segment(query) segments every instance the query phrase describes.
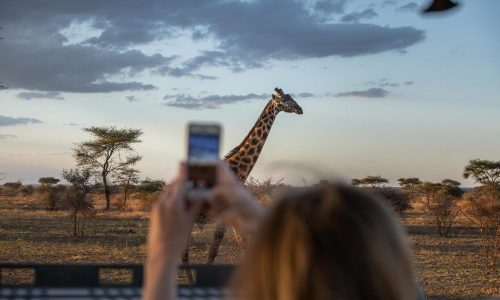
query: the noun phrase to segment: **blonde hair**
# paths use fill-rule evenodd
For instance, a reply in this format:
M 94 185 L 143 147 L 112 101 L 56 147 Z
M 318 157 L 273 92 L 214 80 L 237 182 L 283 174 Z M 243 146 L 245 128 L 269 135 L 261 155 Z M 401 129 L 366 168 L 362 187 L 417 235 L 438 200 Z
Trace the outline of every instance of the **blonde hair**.
M 324 184 L 318 187 L 284 195 L 276 201 L 259 230 L 232 282 L 237 298 L 242 299 L 277 300 L 310 299 L 417 299 L 417 289 L 415 283 L 406 239 L 401 227 L 386 207 L 377 199 L 353 188 L 341 185 Z

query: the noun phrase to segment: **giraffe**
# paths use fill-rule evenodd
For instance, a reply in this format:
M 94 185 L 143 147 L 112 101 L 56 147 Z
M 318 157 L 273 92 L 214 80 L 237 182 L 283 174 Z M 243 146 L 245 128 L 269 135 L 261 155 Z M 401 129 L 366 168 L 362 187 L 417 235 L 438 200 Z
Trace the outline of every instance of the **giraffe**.
M 239 145 L 225 155 L 224 160 L 228 162 L 229 166 L 242 183 L 244 183 L 256 163 L 264 145 L 274 122 L 279 112 L 284 111 L 282 112 L 301 114 L 303 113 L 302 109 L 297 103 L 289 94 L 285 94 L 281 89 L 275 87 L 275 92 L 267 104 L 252 128 L 247 135 Z M 221 223 L 217 225 L 209 252 L 207 263 L 212 264 L 216 257 L 226 231 L 226 227 Z

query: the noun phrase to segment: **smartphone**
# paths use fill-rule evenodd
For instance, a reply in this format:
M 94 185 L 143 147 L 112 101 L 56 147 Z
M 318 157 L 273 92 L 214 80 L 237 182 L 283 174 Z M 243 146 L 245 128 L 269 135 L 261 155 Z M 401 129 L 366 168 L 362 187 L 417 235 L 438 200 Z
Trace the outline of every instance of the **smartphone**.
M 219 156 L 221 141 L 221 126 L 217 124 L 195 123 L 188 124 L 187 145 L 187 170 L 186 193 L 187 197 L 191 199 L 207 199 L 210 195 L 212 188 L 216 185 L 217 165 L 219 160 Z

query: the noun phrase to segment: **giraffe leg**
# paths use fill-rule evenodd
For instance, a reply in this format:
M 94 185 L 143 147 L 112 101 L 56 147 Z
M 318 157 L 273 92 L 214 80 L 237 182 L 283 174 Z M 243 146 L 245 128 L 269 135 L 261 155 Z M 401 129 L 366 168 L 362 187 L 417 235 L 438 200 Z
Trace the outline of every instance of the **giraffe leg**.
M 212 242 L 210 246 L 209 253 L 207 261 L 208 264 L 212 264 L 218 254 L 218 251 L 224 237 L 226 231 L 226 227 L 223 223 L 219 223 L 216 228 Z
M 192 270 L 188 269 L 185 269 L 185 273 L 189 284 L 191 285 L 194 284 L 194 279 L 193 275 Z M 189 265 L 189 246 L 188 246 L 185 251 L 182 257 L 182 261 L 183 265 Z

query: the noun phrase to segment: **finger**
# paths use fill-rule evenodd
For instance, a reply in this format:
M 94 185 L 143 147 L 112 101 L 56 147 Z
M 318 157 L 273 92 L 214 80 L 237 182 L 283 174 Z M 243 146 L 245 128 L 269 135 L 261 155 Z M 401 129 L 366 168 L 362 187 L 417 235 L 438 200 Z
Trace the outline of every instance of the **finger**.
M 219 206 L 223 205 L 227 205 L 228 200 L 227 200 L 229 196 L 231 191 L 229 188 L 222 186 L 218 186 L 213 189 L 210 197 L 209 197 L 207 201 L 210 206 L 218 207 Z
M 187 176 L 187 167 L 185 163 L 181 162 L 179 165 L 179 169 L 177 178 L 174 189 L 175 189 L 174 194 L 172 198 L 176 205 L 179 205 L 184 204 L 185 184 L 185 183 Z
M 229 184 L 237 182 L 237 180 L 233 172 L 226 161 L 219 161 L 217 166 L 217 170 L 218 182 L 222 183 L 223 184 Z
M 194 220 L 198 215 L 200 212 L 202 208 L 204 203 L 201 201 L 193 201 L 195 202 L 191 202 L 188 209 L 188 215 L 191 221 L 191 223 L 195 221 Z

